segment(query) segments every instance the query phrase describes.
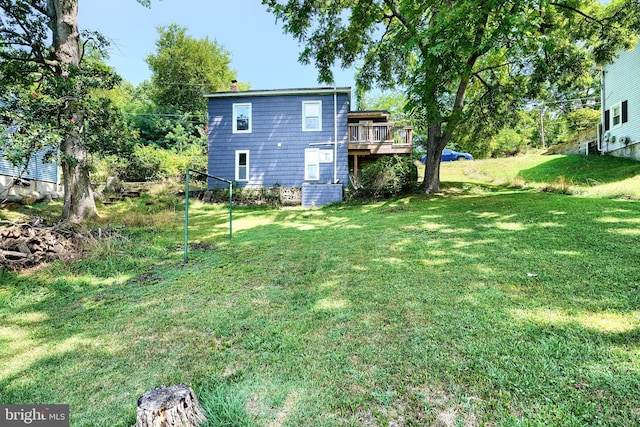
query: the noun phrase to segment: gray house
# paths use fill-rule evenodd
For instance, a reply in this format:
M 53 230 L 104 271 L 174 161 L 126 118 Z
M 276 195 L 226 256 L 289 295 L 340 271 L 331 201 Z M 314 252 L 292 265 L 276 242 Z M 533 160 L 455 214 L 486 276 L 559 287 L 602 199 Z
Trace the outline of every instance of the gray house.
M 208 100 L 208 170 L 210 174 L 234 181 L 244 188 L 253 188 L 279 186 L 300 191 L 302 206 L 318 206 L 342 200 L 344 188 L 348 186 L 349 180 L 357 180 L 358 166 L 380 155 L 411 154 L 411 128 L 395 129 L 394 124 L 387 121 L 388 112 L 350 112 L 351 88 L 321 88 L 237 91 L 233 85 L 232 90 L 205 95 Z M 209 187 L 215 186 L 215 181 L 209 180 Z
M 603 67 L 602 78 L 601 109 L 602 113 L 601 136 L 599 140 L 599 150 L 604 154 L 608 154 L 640 160 L 640 72 L 640 45 L 637 45 L 634 50 L 620 52 L 618 57 L 614 62 Z
M 19 168 L 15 166 L 4 157 L 0 150 L 0 200 L 17 198 L 18 199 L 25 195 L 34 195 L 37 200 L 42 196 L 49 195 L 55 198 L 59 197 L 60 187 L 60 178 L 59 169 L 57 163 L 45 160 L 49 150 L 43 149 L 33 155 L 24 169 Z

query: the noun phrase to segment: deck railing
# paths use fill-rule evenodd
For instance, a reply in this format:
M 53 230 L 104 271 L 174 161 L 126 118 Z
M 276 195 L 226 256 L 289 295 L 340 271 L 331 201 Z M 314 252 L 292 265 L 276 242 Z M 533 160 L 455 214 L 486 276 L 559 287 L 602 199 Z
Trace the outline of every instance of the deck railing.
M 349 124 L 349 143 L 362 144 L 368 144 L 391 143 L 394 145 L 412 145 L 412 127 L 398 127 L 393 123 L 385 122 L 387 123 L 359 123 Z

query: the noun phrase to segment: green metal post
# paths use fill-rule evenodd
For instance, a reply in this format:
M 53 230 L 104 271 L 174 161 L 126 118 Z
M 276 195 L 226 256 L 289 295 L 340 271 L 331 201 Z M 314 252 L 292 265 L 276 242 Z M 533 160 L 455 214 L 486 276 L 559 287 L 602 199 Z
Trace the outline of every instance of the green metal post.
M 186 170 L 186 179 L 185 198 L 186 196 L 185 205 L 185 214 L 184 235 L 184 262 L 186 263 L 188 260 L 188 222 L 189 200 L 189 182 L 190 170 L 188 167 Z
M 229 237 L 231 240 L 232 236 L 232 187 L 232 182 L 229 182 Z

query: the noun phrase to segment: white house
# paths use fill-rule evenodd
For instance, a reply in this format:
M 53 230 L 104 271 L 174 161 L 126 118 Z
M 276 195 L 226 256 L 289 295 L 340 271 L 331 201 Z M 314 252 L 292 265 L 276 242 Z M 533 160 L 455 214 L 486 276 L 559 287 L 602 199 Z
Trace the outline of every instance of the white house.
M 602 153 L 622 157 L 626 157 L 640 160 L 640 43 L 632 50 L 621 51 L 618 57 L 614 62 L 603 67 L 602 74 L 601 103 L 602 119 L 600 144 L 599 148 Z

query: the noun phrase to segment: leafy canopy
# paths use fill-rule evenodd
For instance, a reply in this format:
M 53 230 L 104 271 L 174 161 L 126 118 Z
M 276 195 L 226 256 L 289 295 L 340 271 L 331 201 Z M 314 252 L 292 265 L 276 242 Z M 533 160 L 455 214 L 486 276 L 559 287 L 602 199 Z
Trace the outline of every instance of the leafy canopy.
M 152 71 L 152 98 L 161 110 L 175 112 L 206 113 L 206 106 L 203 94 L 218 91 L 229 87 L 231 80 L 235 79 L 235 71 L 230 68 L 230 54 L 218 42 L 207 39 L 196 39 L 187 35 L 185 28 L 175 24 L 158 28 L 159 37 L 156 43 L 156 52 L 148 56 L 146 60 Z
M 338 63 L 343 67 L 360 66 L 357 81 L 360 87 L 404 88 L 408 99 L 407 107 L 428 132 L 428 158 L 425 188 L 427 192 L 439 191 L 439 166 L 440 152 L 456 133 L 464 129 L 463 124 L 473 121 L 478 127 L 487 121 L 495 133 L 528 101 L 547 91 L 564 90 L 589 82 L 595 63 L 610 61 L 618 48 L 630 46 L 634 42 L 629 30 L 637 30 L 640 3 L 634 0 L 618 0 L 605 7 L 595 0 L 570 0 L 559 2 L 544 0 L 485 0 L 455 1 L 428 0 L 355 0 L 347 2 L 312 0 L 262 0 L 282 23 L 285 31 L 295 36 L 304 47 L 300 56 L 301 63 L 312 63 L 318 68 L 320 81 L 332 82 L 331 66 Z

